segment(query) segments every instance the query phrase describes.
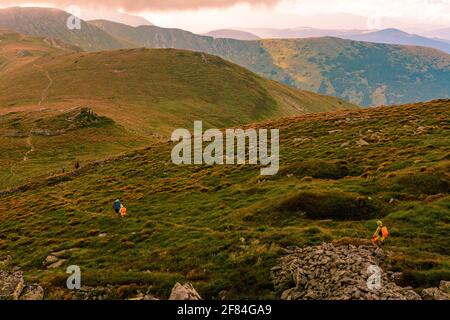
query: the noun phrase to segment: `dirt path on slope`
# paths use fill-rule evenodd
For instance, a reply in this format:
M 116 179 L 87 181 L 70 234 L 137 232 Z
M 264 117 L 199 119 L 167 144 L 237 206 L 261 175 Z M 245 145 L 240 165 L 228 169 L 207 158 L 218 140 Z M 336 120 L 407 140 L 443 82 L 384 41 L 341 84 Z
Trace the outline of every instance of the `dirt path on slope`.
M 49 82 L 48 83 L 46 88 L 42 91 L 40 100 L 38 104 L 40 107 L 42 104 L 46 99 L 50 88 L 53 84 L 53 80 L 50 75 L 48 71 L 46 70 L 41 66 L 35 64 L 34 66 L 38 68 L 44 72 Z

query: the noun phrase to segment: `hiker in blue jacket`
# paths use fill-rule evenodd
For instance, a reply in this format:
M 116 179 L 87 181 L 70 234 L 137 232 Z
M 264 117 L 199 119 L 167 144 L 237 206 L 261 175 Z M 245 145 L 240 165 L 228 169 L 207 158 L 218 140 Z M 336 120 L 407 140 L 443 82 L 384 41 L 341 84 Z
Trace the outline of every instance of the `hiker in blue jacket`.
M 113 207 L 115 212 L 117 216 L 120 214 L 120 211 L 122 207 L 122 205 L 119 199 L 117 199 L 116 201 L 115 199 L 114 205 Z

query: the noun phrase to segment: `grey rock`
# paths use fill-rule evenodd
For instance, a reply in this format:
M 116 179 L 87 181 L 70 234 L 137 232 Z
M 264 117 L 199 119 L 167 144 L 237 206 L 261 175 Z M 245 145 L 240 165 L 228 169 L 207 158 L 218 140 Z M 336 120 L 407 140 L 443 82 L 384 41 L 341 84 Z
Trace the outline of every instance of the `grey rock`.
M 386 274 L 379 266 L 381 262 L 387 257 L 383 250 L 375 246 L 361 246 L 347 245 L 335 246 L 329 242 L 318 246 L 312 246 L 295 249 L 280 259 L 279 263 L 271 272 L 273 283 L 284 289 L 280 299 L 292 300 L 303 299 L 319 299 L 342 300 L 354 299 L 375 300 L 386 300 L 390 299 L 401 300 L 417 300 L 421 297 L 410 288 L 402 288 L 393 281 L 393 273 Z M 381 288 L 368 288 L 367 281 L 372 274 L 369 270 L 369 265 L 381 271 Z M 286 285 L 292 284 L 292 279 L 296 287 L 286 289 Z
M 437 288 L 428 288 L 423 290 L 422 289 L 421 295 L 424 301 L 425 300 L 449 300 L 450 298 L 449 294 L 446 293 L 442 291 Z
M 0 270 L 0 300 L 18 300 L 23 289 L 25 285 L 22 272 L 18 271 L 17 272 L 9 273 L 5 271 Z
M 23 290 L 19 298 L 19 300 L 43 300 L 44 296 L 44 289 L 40 286 L 36 284 L 31 284 L 33 285 L 26 285 Z
M 181 283 L 176 283 L 172 290 L 170 295 L 169 300 L 202 300 L 202 299 L 198 293 L 194 288 L 191 283 L 187 283 L 183 285 L 179 284 Z

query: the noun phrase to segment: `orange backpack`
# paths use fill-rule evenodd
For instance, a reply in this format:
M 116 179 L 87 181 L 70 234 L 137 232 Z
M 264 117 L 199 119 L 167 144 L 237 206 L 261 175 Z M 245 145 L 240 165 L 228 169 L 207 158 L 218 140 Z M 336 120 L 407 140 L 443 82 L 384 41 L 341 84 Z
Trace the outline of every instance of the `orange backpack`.
M 387 238 L 389 235 L 389 234 L 388 230 L 386 226 L 383 226 L 381 230 L 382 236 L 383 238 Z
M 120 213 L 122 217 L 125 217 L 127 213 L 127 209 L 124 207 L 123 206 L 120 210 Z

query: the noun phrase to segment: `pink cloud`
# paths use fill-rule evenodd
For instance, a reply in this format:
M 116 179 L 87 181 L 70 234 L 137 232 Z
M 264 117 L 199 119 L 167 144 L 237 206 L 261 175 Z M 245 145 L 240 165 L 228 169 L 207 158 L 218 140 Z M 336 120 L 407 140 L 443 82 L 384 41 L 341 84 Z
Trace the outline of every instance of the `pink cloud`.
M 177 10 L 183 10 L 207 8 L 224 8 L 239 4 L 248 4 L 254 6 L 267 6 L 274 5 L 282 0 L 131 0 L 98 0 L 94 1 L 90 0 L 44 0 L 40 1 L 2 0 L 2 6 L 19 5 L 25 5 L 30 6 L 30 3 L 36 3 L 36 6 L 41 5 L 49 5 L 61 8 L 68 6 L 75 5 L 82 7 L 91 7 L 95 6 L 100 7 L 105 7 L 111 9 L 122 9 L 131 12 L 136 12 L 150 10 L 168 10 L 172 11 Z

